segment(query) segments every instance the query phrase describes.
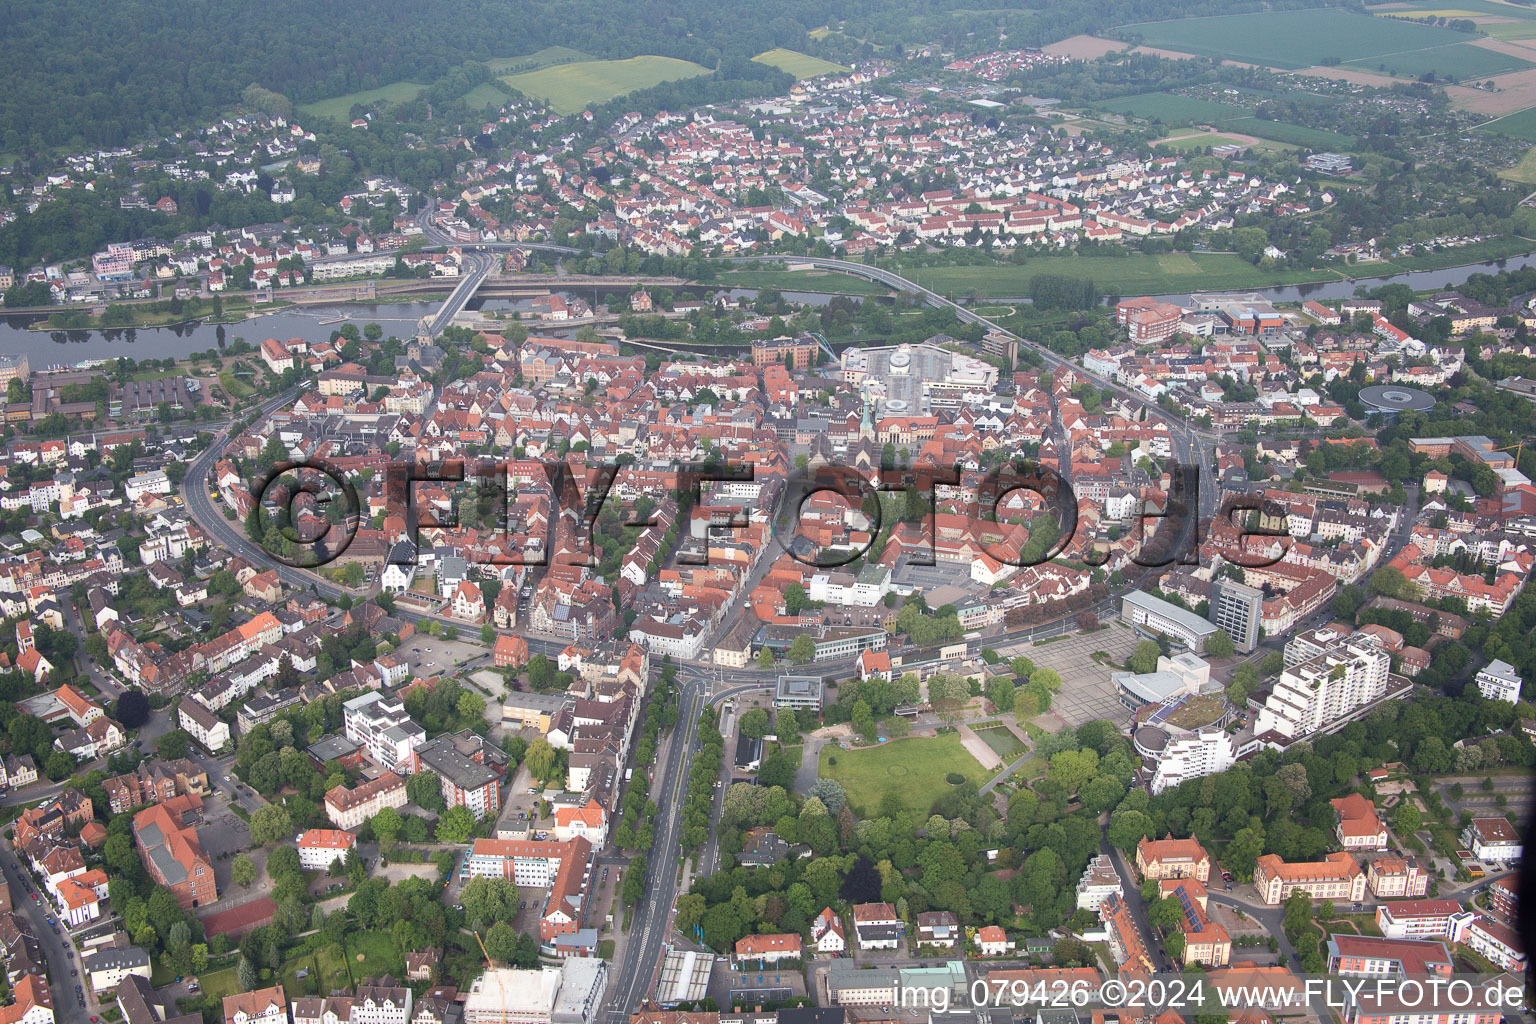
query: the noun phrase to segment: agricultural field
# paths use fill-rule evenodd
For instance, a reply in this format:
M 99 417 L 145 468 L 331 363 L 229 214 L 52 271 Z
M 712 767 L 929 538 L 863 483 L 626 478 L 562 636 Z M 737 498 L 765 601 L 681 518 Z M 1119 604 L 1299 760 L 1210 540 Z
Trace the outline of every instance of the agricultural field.
M 776 48 L 757 55 L 752 60 L 775 67 L 792 75 L 798 80 L 802 80 L 832 73 L 849 71 L 845 66 L 793 50 L 782 48 Z
M 329 99 L 301 105 L 298 110 L 305 115 L 338 120 L 348 119 L 352 106 L 359 104 L 368 105 L 382 102 L 392 104 L 404 103 L 416 98 L 426 86 L 409 82 L 397 82 L 373 89 L 346 94 Z
M 1302 146 L 1314 149 L 1351 149 L 1357 141 L 1352 137 L 1324 130 L 1311 128 L 1280 121 L 1268 120 L 1252 117 L 1246 117 L 1221 122 L 1219 127 L 1224 130 L 1239 132 L 1291 145 Z
M 1466 43 L 1457 43 L 1379 55 L 1345 62 L 1344 67 L 1403 76 L 1416 77 L 1432 73 L 1439 79 L 1466 80 L 1479 80 L 1510 72 L 1527 70 L 1536 65 L 1521 57 Z
M 1474 21 L 1479 29 L 1495 39 L 1508 40 L 1536 39 L 1536 10 L 1495 0 L 1474 0 L 1446 3 L 1435 0 L 1415 0 L 1404 7 L 1393 5 L 1390 9 L 1366 8 L 1378 17 L 1464 19 Z
M 553 65 L 536 70 L 501 76 L 502 80 L 529 97 L 539 99 L 561 114 L 572 114 L 592 105 L 666 82 L 709 73 L 708 69 L 689 61 L 653 55 L 645 55 L 623 60 L 601 60 Z
M 914 737 L 856 750 L 845 750 L 830 744 L 821 749 L 818 777 L 836 779 L 847 791 L 849 804 L 861 818 L 877 813 L 885 794 L 894 794 L 909 807 L 926 814 L 933 803 L 952 788 L 944 777 L 953 772 L 978 785 L 986 781 L 987 773 L 970 753 L 966 751 L 958 734 L 949 733 L 932 737 Z
M 1156 122 L 1169 123 L 1213 123 L 1224 119 L 1245 117 L 1251 114 L 1251 109 L 1163 92 L 1155 92 L 1121 97 L 1096 104 L 1097 108 Z
M 1536 106 L 1502 117 L 1479 126 L 1478 130 L 1492 132 L 1530 141 L 1536 143 Z M 1520 166 L 1525 167 L 1530 155 L 1522 161 Z
M 1474 36 L 1443 28 L 1386 19 L 1339 9 L 1299 11 L 1275 11 L 1142 23 L 1125 26 L 1120 32 L 1137 37 L 1146 46 L 1291 70 L 1335 61 L 1370 67 L 1390 55 L 1406 67 L 1410 52 L 1444 50 L 1433 58 L 1444 66 L 1444 74 L 1451 74 L 1451 67 L 1479 67 L 1478 47 L 1468 47 L 1474 55 L 1449 52 L 1454 46 L 1468 44 Z M 1515 62 L 1510 69 L 1527 65 L 1514 57 L 1482 51 Z

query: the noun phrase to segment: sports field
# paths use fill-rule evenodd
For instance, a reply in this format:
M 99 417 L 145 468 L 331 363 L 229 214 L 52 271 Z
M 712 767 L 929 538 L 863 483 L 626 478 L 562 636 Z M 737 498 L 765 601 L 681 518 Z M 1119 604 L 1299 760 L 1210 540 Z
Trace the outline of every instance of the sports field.
M 1526 61 L 1468 45 L 1474 37 L 1466 33 L 1330 8 L 1299 11 L 1272 11 L 1142 23 L 1125 26 L 1120 32 L 1153 47 L 1285 69 L 1299 69 L 1333 61 L 1371 67 L 1389 57 L 1404 67 L 1427 60 L 1444 66 L 1442 74 L 1452 74 L 1452 68 L 1475 74 L 1493 73 L 1474 69 L 1509 62 L 1506 71 L 1530 65 Z M 1435 50 L 1427 56 L 1409 56 Z
M 348 119 L 352 107 L 357 104 L 367 105 L 382 102 L 393 104 L 408 102 L 421 93 L 425 85 L 407 82 L 397 82 L 374 89 L 364 90 L 299 106 L 300 112 L 310 116 L 341 120 Z
M 778 68 L 794 76 L 797 80 L 801 80 L 838 72 L 850 70 L 839 64 L 796 51 L 783 48 L 776 48 L 757 55 L 752 60 Z
M 845 750 L 829 744 L 820 753 L 818 775 L 839 781 L 847 792 L 849 804 L 860 817 L 876 814 L 886 793 L 894 793 L 910 808 L 926 813 L 935 801 L 953 788 L 945 779 L 946 774 L 956 773 L 979 785 L 986 780 L 987 774 L 973 756 L 965 750 L 958 734 L 948 733 L 940 736 L 908 738 L 857 750 Z
M 502 80 L 526 95 L 545 102 L 558 113 L 571 114 L 593 105 L 665 82 L 709 73 L 707 69 L 692 62 L 655 55 L 645 55 L 623 60 L 598 60 L 554 65 L 527 72 L 501 76 Z
M 1244 141 L 1220 134 L 1201 134 L 1175 139 L 1163 140 L 1154 144 L 1158 147 L 1181 152 L 1191 150 L 1203 150 L 1208 147 L 1213 147 L 1227 144 L 1242 145 L 1249 145 Z

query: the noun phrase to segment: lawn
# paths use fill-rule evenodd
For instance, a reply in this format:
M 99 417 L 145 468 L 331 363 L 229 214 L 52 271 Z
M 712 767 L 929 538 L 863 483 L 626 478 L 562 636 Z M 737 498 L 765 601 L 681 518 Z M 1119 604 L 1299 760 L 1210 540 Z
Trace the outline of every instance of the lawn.
M 560 46 L 550 46 L 530 54 L 503 58 L 495 58 L 485 62 L 489 70 L 494 74 L 501 75 L 532 70 L 557 64 L 594 60 L 591 55 L 568 47 Z
M 798 80 L 802 80 L 832 73 L 848 71 L 848 68 L 839 64 L 796 51 L 783 48 L 776 48 L 754 56 L 752 60 L 775 67 L 792 75 Z
M 1516 236 L 1511 238 L 1501 238 L 1482 243 L 1432 252 L 1420 257 L 1397 257 L 1387 262 L 1361 265 L 1360 273 L 1375 276 L 1390 272 L 1436 270 L 1478 262 L 1501 259 L 1529 253 L 1536 249 L 1536 240 Z M 1373 267 L 1378 269 L 1367 271 L 1365 267 Z
M 1096 108 L 1132 116 L 1146 120 L 1167 123 L 1209 123 L 1250 115 L 1251 109 L 1163 92 L 1154 92 L 1116 98 L 1096 104 Z
M 828 271 L 793 271 L 746 269 L 721 270 L 714 283 L 725 288 L 756 288 L 771 287 L 786 291 L 819 292 L 858 295 L 889 295 L 891 290 L 884 286 L 859 277 Z
M 1356 62 L 1470 42 L 1469 34 L 1431 26 L 1390 20 L 1339 9 L 1271 11 L 1141 23 L 1124 26 L 1117 34 L 1153 47 L 1280 68 L 1299 69 L 1330 61 Z
M 478 110 L 493 109 L 498 109 L 513 98 L 490 83 L 481 83 L 464 95 L 463 101 L 469 108 Z
M 1536 147 L 1531 147 L 1517 165 L 1499 172 L 1500 176 L 1509 180 L 1526 184 L 1536 186 Z M 1521 113 L 1530 113 L 1529 110 Z
M 415 99 L 426 86 L 409 82 L 396 82 L 378 88 L 351 93 L 329 99 L 302 105 L 299 109 L 304 114 L 336 120 L 348 120 L 352 106 L 357 104 L 368 105 L 379 103 L 397 104 Z
M 818 775 L 838 780 L 847 791 L 850 805 L 861 817 L 877 812 L 886 793 L 894 793 L 909 807 L 925 812 L 952 787 L 944 780 L 947 773 L 959 773 L 978 785 L 989 777 L 978 762 L 964 748 L 958 734 L 951 733 L 933 737 L 908 738 L 857 750 L 845 750 L 829 745 L 821 750 Z
M 222 1000 L 225 996 L 235 994 L 240 991 L 240 987 L 236 968 L 232 966 L 216 971 L 206 972 L 198 977 L 204 996 L 216 1000 Z
M 1010 762 L 1026 749 L 1022 741 L 1005 725 L 997 724 L 978 728 L 974 730 L 1004 761 Z
M 571 114 L 593 105 L 665 82 L 709 73 L 708 69 L 689 61 L 654 55 L 644 55 L 622 60 L 602 60 L 560 64 L 520 73 L 501 76 L 502 80 L 526 95 L 546 102 L 558 113 Z

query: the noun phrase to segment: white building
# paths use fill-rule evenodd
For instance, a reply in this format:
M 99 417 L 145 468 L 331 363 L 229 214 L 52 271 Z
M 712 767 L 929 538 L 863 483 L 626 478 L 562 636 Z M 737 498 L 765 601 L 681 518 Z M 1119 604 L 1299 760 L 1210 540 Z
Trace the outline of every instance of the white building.
M 1121 607 L 1121 620 L 1145 633 L 1166 635 L 1173 642 L 1195 651 L 1203 651 L 1205 640 L 1217 632 L 1218 627 L 1190 611 L 1142 592 L 1133 590 L 1123 595 Z
M 1478 688 L 1486 699 L 1516 703 L 1519 699 L 1523 680 L 1516 674 L 1513 666 L 1503 660 L 1494 660 L 1480 670 L 1475 677 Z
M 596 958 L 572 957 L 564 960 L 559 968 L 548 967 L 532 970 L 498 968 L 485 971 L 472 983 L 463 1006 L 465 1024 L 593 1024 L 607 981 L 607 962 Z
M 384 696 L 376 692 L 367 692 L 344 703 L 344 731 L 347 738 L 364 746 L 373 760 L 383 768 L 409 773 L 414 748 L 426 740 L 425 730 L 411 719 L 398 698 Z
M 105 949 L 83 954 L 81 958 L 81 965 L 90 981 L 94 993 L 106 992 L 117 988 L 124 978 L 133 975 L 149 980 L 152 971 L 149 953 L 137 947 L 122 947 Z
M 180 726 L 209 753 L 216 753 L 232 741 L 229 725 L 193 697 L 189 696 L 182 699 L 178 707 L 178 721 Z
M 349 832 L 335 829 L 310 829 L 297 835 L 295 843 L 299 856 L 301 867 L 310 870 L 328 870 L 337 859 L 345 860 L 347 853 L 356 846 L 356 836 Z
M 144 494 L 168 494 L 173 488 L 164 470 L 153 470 L 128 478 L 124 483 L 125 494 L 129 502 L 137 502 Z
M 1497 863 L 1504 863 L 1520 858 L 1522 846 L 1518 833 L 1508 821 L 1501 817 L 1474 818 L 1462 834 L 1462 841 L 1478 860 Z
M 1368 634 L 1354 634 L 1332 643 L 1324 653 L 1284 670 L 1258 715 L 1253 731 L 1260 735 L 1271 731 L 1292 740 L 1311 735 L 1387 695 L 1390 658 L 1378 639 Z
M 1089 862 L 1077 886 L 1076 908 L 1097 913 L 1104 900 L 1111 894 L 1123 895 L 1123 884 L 1108 854 L 1100 854 Z

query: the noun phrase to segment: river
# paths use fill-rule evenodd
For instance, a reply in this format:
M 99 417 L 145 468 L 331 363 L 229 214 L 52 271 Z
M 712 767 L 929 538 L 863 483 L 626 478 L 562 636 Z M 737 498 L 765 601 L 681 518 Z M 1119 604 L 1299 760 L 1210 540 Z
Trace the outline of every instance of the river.
M 1418 292 L 1463 284 L 1473 274 L 1513 270 L 1536 266 L 1536 252 L 1502 259 L 1433 270 L 1408 272 L 1385 276 L 1276 287 L 1227 289 L 1234 292 L 1255 293 L 1273 302 L 1297 302 L 1308 300 L 1352 298 L 1358 288 L 1372 289 L 1387 284 L 1406 284 Z M 1188 305 L 1189 292 L 1153 296 L 1166 301 Z
M 107 358 L 183 358 L 192 353 L 217 348 L 217 328 L 198 322 L 175 327 L 43 332 L 26 329 L 36 316 L 0 315 L 0 354 L 26 353 L 33 371 L 55 364 L 71 365 L 83 360 Z M 328 340 L 339 323 L 322 323 L 341 317 L 356 323 L 379 323 L 386 333 L 405 337 L 414 333 L 417 320 L 438 310 L 438 302 L 418 302 L 341 304 L 298 308 L 289 307 L 224 327 L 227 345 L 239 337 L 255 347 L 267 338 L 303 338 L 312 342 Z M 1335 299 L 1353 297 L 1357 288 L 1371 289 L 1389 283 L 1404 283 L 1419 291 L 1460 284 L 1472 275 L 1536 266 L 1536 253 L 1440 269 L 1344 281 L 1232 290 L 1255 293 L 1273 302 L 1297 302 L 1309 299 Z M 786 302 L 824 306 L 833 296 L 824 292 L 781 291 Z M 487 300 L 485 309 L 534 312 L 530 301 Z M 730 301 L 755 297 L 757 289 L 735 288 L 724 293 Z M 1187 292 L 1154 296 L 1165 301 L 1187 304 L 1191 298 Z M 538 331 L 558 335 L 570 330 L 542 324 Z M 689 292 L 705 290 L 688 285 Z M 584 298 L 591 289 L 581 288 Z

